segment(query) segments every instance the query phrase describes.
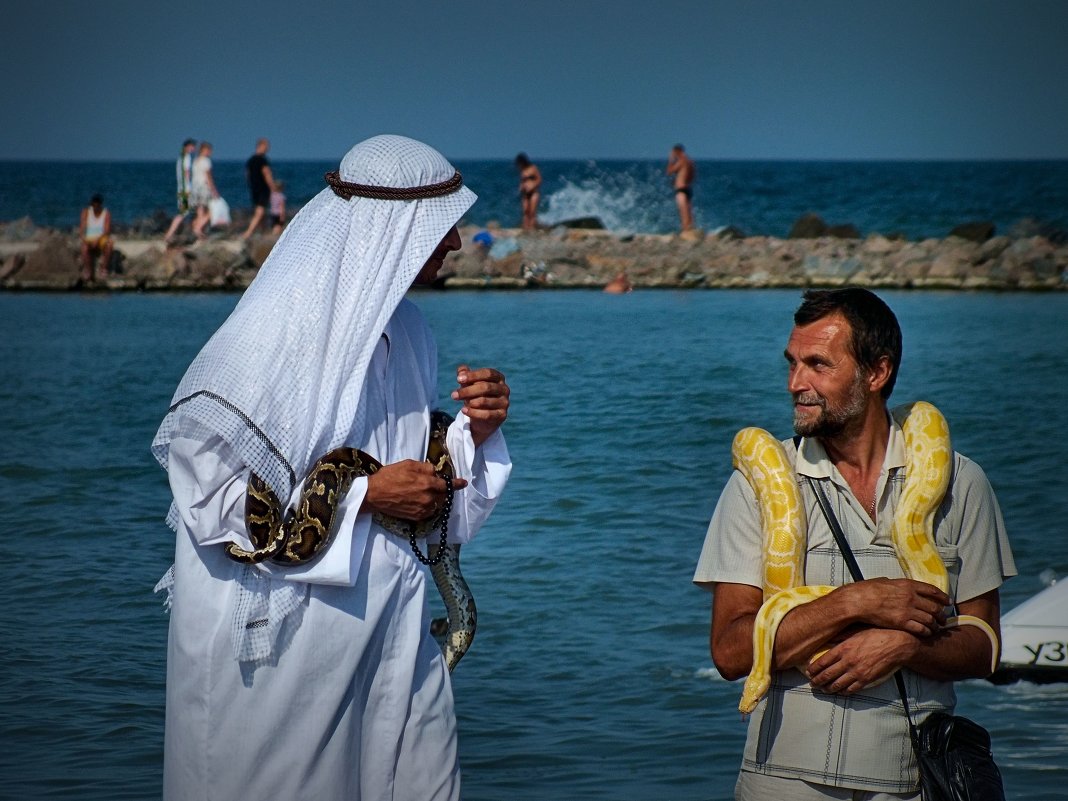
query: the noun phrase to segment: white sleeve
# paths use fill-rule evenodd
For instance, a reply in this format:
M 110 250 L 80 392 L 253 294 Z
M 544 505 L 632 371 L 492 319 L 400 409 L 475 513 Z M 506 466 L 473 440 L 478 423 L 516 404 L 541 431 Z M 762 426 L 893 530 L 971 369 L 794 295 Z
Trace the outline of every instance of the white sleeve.
M 251 545 L 245 533 L 244 506 L 249 470 L 238 463 L 229 446 L 221 437 L 215 435 L 203 440 L 176 436 L 170 443 L 167 470 L 169 482 L 181 524 L 190 532 L 197 543 L 201 546 L 235 542 L 247 549 Z
M 456 475 L 468 481 L 468 486 L 455 493 L 452 512 L 449 522 L 449 541 L 456 543 L 468 542 L 473 538 L 489 516 L 503 491 L 509 477 L 512 465 L 503 434 L 499 429 L 479 447 L 475 447 L 470 431 L 470 419 L 460 412 L 448 429 L 446 440 Z
M 177 437 L 169 445 L 168 477 L 180 521 L 201 547 L 235 543 L 245 550 L 252 547 L 245 528 L 244 510 L 249 471 L 236 460 L 228 444 L 219 435 L 210 435 L 205 440 Z M 337 509 L 335 524 L 337 534 L 317 558 L 303 565 L 288 567 L 269 562 L 260 563 L 256 568 L 274 578 L 303 582 L 351 586 L 355 584 L 371 521 L 371 514 L 359 514 L 359 508 L 366 493 L 367 479 L 357 478 Z M 293 504 L 300 490 L 299 485 L 290 500 Z
M 763 587 L 763 534 L 756 495 L 740 471 L 734 470 L 723 489 L 709 525 L 692 582 L 703 589 L 711 591 L 714 585 L 721 582 L 746 584 L 757 587 Z

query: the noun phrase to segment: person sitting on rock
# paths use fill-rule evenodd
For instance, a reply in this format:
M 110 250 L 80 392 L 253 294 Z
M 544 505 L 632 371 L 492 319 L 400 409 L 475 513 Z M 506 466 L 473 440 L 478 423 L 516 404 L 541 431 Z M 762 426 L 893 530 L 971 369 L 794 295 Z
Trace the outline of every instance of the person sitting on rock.
M 90 200 L 90 205 L 82 210 L 80 224 L 81 252 L 81 279 L 86 282 L 94 281 L 94 256 L 99 256 L 99 266 L 96 272 L 96 278 L 103 280 L 107 279 L 113 248 L 111 233 L 111 214 L 103 205 L 103 197 L 99 194 L 94 194 Z

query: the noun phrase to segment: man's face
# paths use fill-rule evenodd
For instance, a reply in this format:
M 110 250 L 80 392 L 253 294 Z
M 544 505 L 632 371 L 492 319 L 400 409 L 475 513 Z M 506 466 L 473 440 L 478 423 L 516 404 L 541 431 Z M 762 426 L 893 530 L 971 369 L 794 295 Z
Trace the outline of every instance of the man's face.
M 454 225 L 446 235 L 428 259 L 416 277 L 414 284 L 428 285 L 433 283 L 443 265 L 444 260 L 449 252 L 461 250 L 462 242 L 456 227 Z
M 788 365 L 788 389 L 794 402 L 794 428 L 796 433 L 805 436 L 826 438 L 838 435 L 862 419 L 868 400 L 867 374 L 859 368 L 847 345 L 852 333 L 848 322 L 838 313 L 808 324 L 794 327 L 784 354 Z

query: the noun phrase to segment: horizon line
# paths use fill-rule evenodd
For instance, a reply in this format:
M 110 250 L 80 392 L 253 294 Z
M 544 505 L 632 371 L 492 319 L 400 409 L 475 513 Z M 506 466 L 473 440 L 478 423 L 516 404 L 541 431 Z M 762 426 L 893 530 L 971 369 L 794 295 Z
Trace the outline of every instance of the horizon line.
M 845 157 L 795 156 L 737 156 L 709 157 L 695 156 L 691 153 L 691 157 L 697 162 L 818 163 L 950 163 L 973 162 L 1015 163 L 1068 161 L 1068 155 L 1058 156 L 852 156 Z M 113 163 L 171 163 L 175 157 L 138 158 L 94 157 L 0 156 L 0 163 L 108 164 Z M 535 163 L 570 162 L 665 162 L 667 158 L 650 156 L 548 156 L 535 159 Z M 282 158 L 275 156 L 272 161 L 280 162 L 335 163 L 338 157 L 299 156 Z M 515 157 L 489 156 L 447 156 L 450 160 L 512 163 Z M 212 158 L 218 163 L 238 163 L 246 161 L 247 157 L 225 158 Z

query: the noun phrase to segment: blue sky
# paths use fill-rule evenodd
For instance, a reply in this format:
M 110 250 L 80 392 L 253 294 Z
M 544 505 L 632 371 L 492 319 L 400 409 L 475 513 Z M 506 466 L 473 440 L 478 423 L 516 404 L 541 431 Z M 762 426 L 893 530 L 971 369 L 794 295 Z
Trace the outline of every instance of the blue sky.
M 32 0 L 6 9 L 1 94 L 0 159 L 171 159 L 183 137 L 211 140 L 218 159 L 245 159 L 258 136 L 270 137 L 274 159 L 334 159 L 364 137 L 388 131 L 422 138 L 453 158 L 509 158 L 522 149 L 536 158 L 662 158 L 676 140 L 698 159 L 915 159 L 1068 158 L 1068 3 L 1061 0 L 788 1 L 562 0 L 475 2 L 471 0 L 364 2 L 333 0 L 174 3 L 167 0 Z

